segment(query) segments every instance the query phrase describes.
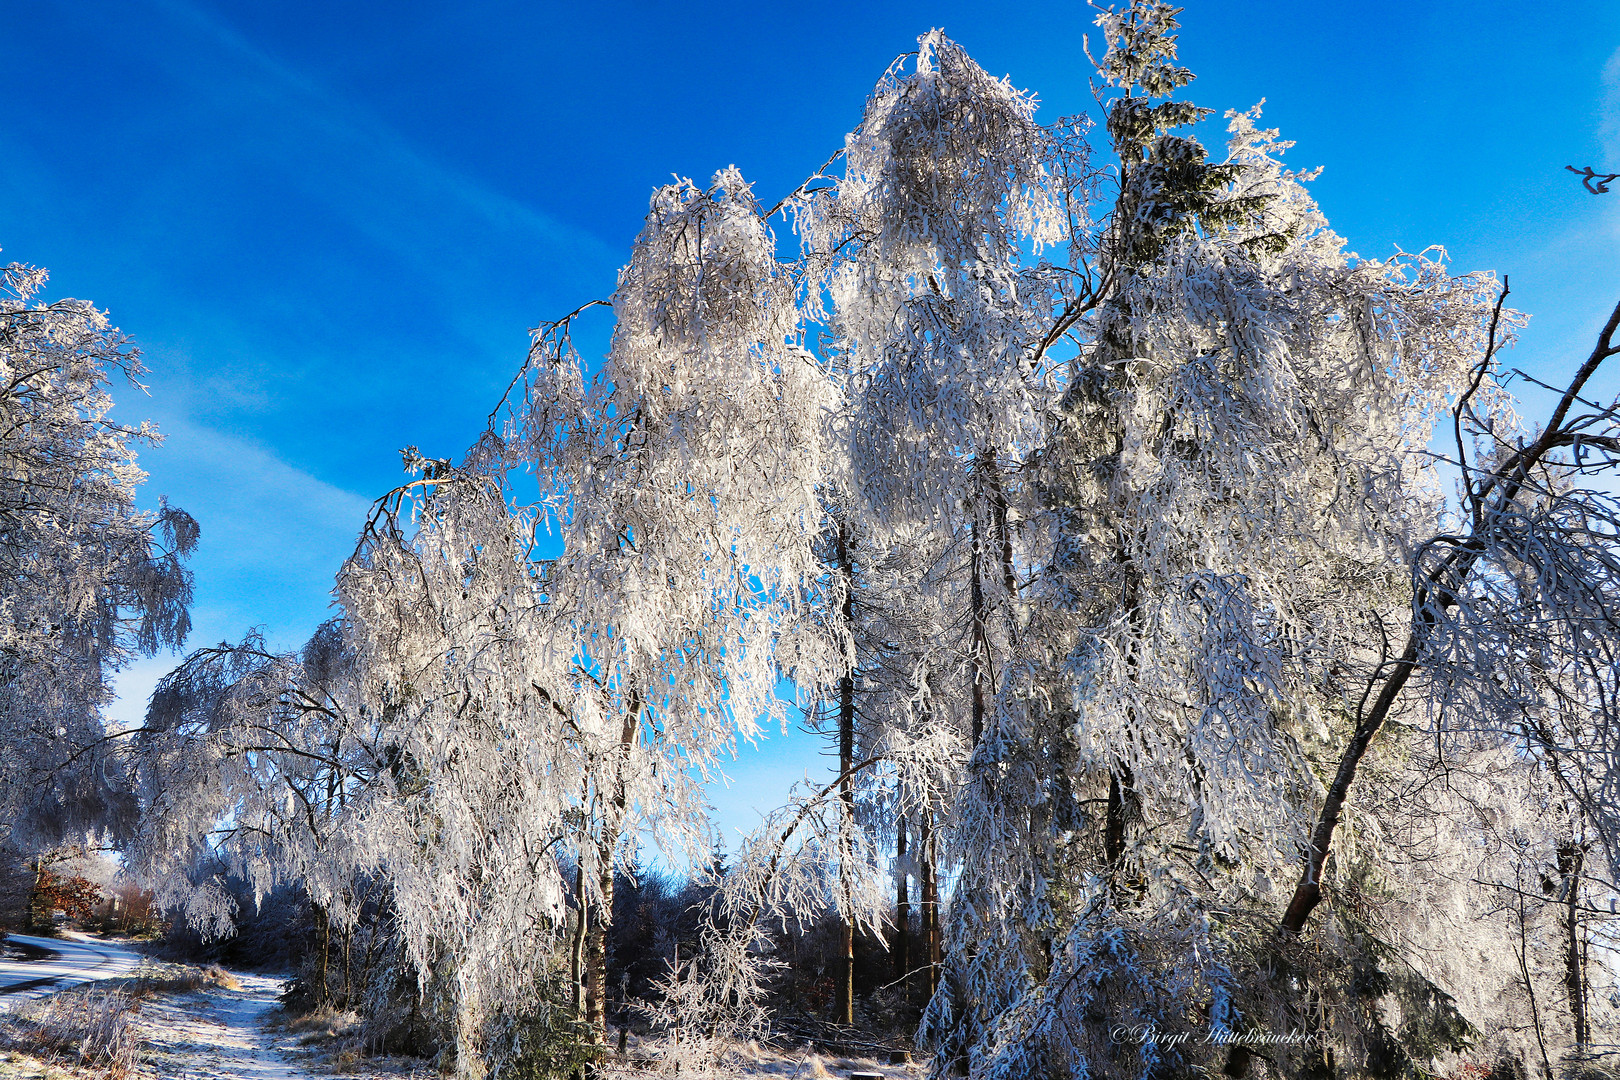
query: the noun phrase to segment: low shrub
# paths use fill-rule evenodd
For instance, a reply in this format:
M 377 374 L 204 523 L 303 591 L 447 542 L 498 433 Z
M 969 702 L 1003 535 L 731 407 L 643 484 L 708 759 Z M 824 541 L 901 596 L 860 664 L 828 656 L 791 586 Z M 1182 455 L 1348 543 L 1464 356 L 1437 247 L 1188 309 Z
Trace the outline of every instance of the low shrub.
M 139 1039 L 133 1020 L 140 1007 L 140 998 L 122 987 L 106 988 L 92 985 L 63 991 L 20 1007 L 0 1017 L 0 1047 L 48 1060 L 95 1066 L 104 1071 L 109 1080 L 124 1080 L 134 1073 L 138 1061 Z
M 157 994 L 181 994 L 195 992 L 211 986 L 234 990 L 241 990 L 241 983 L 236 977 L 216 964 L 205 967 L 188 966 L 173 974 L 143 976 L 136 980 L 132 991 L 139 997 L 148 997 Z

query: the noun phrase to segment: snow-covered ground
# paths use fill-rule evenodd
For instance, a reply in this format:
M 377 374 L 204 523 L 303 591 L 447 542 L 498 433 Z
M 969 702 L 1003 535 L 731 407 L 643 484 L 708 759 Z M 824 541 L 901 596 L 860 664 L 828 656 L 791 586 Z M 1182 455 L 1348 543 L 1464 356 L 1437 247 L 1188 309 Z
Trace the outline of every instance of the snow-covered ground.
M 142 1038 L 143 1074 L 157 1080 L 304 1080 L 314 1075 L 372 1078 L 433 1075 L 426 1062 L 362 1062 L 360 1071 L 339 1073 L 311 1068 L 310 1051 L 301 1048 L 299 1038 L 267 1023 L 285 985 L 282 979 L 238 973 L 239 989 L 212 986 L 198 992 L 148 1000 L 137 1019 Z
M 269 1022 L 284 984 L 278 979 L 239 974 L 240 989 L 210 987 L 201 991 L 147 1002 L 139 1017 L 146 1073 L 155 1080 L 386 1080 L 435 1076 L 430 1063 L 413 1059 L 362 1059 L 340 1065 L 322 1058 L 297 1035 Z M 721 1075 L 739 1080 L 841 1080 L 854 1072 L 876 1073 L 888 1080 L 919 1080 L 925 1070 L 920 1066 L 892 1066 L 867 1058 L 819 1054 L 809 1049 L 772 1049 L 749 1044 L 737 1048 Z M 603 1078 L 637 1078 L 668 1074 L 619 1065 L 610 1058 L 602 1072 Z M 678 1075 L 694 1076 L 690 1066 Z
M 386 1080 L 434 1075 L 430 1063 L 413 1059 L 332 1059 L 310 1043 L 317 1041 L 273 1022 L 285 980 L 261 975 L 237 974 L 189 992 L 140 996 L 133 1019 L 140 1038 L 140 1080 Z M 80 934 L 57 939 L 12 938 L 25 948 L 0 958 L 0 1009 L 95 980 L 132 975 L 152 976 L 175 965 L 155 964 L 134 951 Z M 720 1075 L 745 1080 L 822 1080 L 872 1072 L 891 1080 L 917 1080 L 924 1071 L 920 1066 L 892 1065 L 865 1057 L 844 1058 L 803 1048 L 772 1048 L 750 1043 L 736 1048 Z M 26 1055 L 0 1054 L 0 1080 L 42 1077 L 76 1077 L 93 1073 L 47 1067 Z M 661 1074 L 610 1058 L 602 1072 L 605 1077 L 641 1077 Z M 636 1062 L 651 1047 L 635 1046 L 628 1057 Z
M 751 1044 L 740 1048 L 730 1058 L 722 1076 L 743 1080 L 839 1080 L 854 1074 L 877 1075 L 887 1080 L 919 1080 L 927 1070 L 919 1065 L 888 1065 L 869 1057 L 847 1057 L 817 1052 L 808 1046 L 798 1050 L 755 1046 Z M 610 1065 L 603 1073 L 609 1077 L 633 1077 L 641 1075 L 632 1070 L 616 1071 Z
M 163 1080 L 201 1080 L 301 1080 L 309 1074 L 292 1066 L 278 1051 L 277 1041 L 263 1023 L 266 1015 L 276 1007 L 282 981 L 258 976 L 237 975 L 241 990 L 214 987 L 193 993 L 150 999 L 144 1003 L 137 1022 L 143 1044 L 141 1056 L 154 1077 Z

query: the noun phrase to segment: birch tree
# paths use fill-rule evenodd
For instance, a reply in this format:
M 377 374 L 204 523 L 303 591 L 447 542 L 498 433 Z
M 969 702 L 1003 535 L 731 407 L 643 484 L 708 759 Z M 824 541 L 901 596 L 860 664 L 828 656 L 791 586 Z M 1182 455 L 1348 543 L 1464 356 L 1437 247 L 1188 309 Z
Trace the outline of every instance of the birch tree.
M 796 277 L 776 265 L 773 240 L 746 185 L 733 169 L 705 191 L 685 182 L 661 190 L 612 302 L 617 326 L 605 367 L 588 381 L 563 325 L 544 328 L 507 408 L 461 466 L 407 455 L 419 478 L 379 503 L 338 583 L 350 729 L 363 734 L 353 797 L 342 806 L 337 866 L 386 875 L 414 970 L 443 989 L 460 1071 L 473 1076 L 501 1056 L 514 1019 L 536 1006 L 543 974 L 559 957 L 568 903 L 575 913 L 574 1008 L 599 1040 L 606 996 L 605 943 L 615 871 L 627 865 L 644 826 L 689 860 L 711 848 L 701 784 L 763 718 L 783 715 L 777 672 L 789 666 L 816 683 L 834 650 L 802 614 L 820 577 L 812 545 L 819 516 L 820 423 L 832 388 L 798 336 Z M 192 837 L 231 802 L 198 797 L 201 779 L 167 768 L 151 799 L 178 784 Z M 290 791 L 285 773 L 241 778 L 269 821 Z M 257 715 L 214 742 L 233 761 L 256 726 L 282 731 L 293 718 Z M 516 481 L 531 467 L 540 480 L 539 498 L 517 503 Z M 543 559 L 536 538 L 548 527 L 561 533 L 562 554 Z M 282 870 L 302 877 L 312 870 L 276 855 Z M 573 882 L 560 877 L 563 855 L 579 869 Z
M 297 881 L 315 907 L 321 965 L 315 998 L 324 1004 L 332 924 L 344 922 L 353 899 L 344 812 L 385 769 L 384 752 L 356 716 L 342 623 L 325 624 L 300 653 L 274 653 L 259 634 L 193 652 L 155 688 L 143 726 L 131 736 L 137 786 L 143 810 L 138 831 L 124 845 L 129 868 L 155 885 L 156 900 L 210 936 L 229 931 L 236 905 L 217 875 L 199 879 L 193 869 L 211 861 L 238 873 L 259 896 L 285 881 Z
M 861 598 L 860 650 L 849 663 L 863 669 L 864 755 L 887 757 L 889 768 L 867 772 L 861 781 L 885 815 L 871 823 L 896 836 L 902 818 L 931 834 L 956 801 L 949 796 L 989 728 L 1017 598 L 1012 523 L 1023 488 L 1008 489 L 1037 438 L 1041 417 L 1055 399 L 1054 376 L 1024 344 L 1061 286 L 1032 253 L 1063 238 L 1074 174 L 1052 161 L 1054 148 L 1074 150 L 1074 143 L 1033 123 L 1034 100 L 986 74 L 953 42 L 934 31 L 885 75 L 867 104 L 862 124 L 846 141 L 838 182 L 800 200 L 796 210 L 809 264 L 826 275 L 829 303 L 824 322 L 829 352 L 846 383 L 849 405 L 832 432 L 845 470 L 836 477 L 872 569 L 876 600 Z M 925 924 L 935 909 L 931 864 L 925 868 Z M 925 582 L 928 594 L 908 602 L 898 590 Z
M 639 718 L 616 729 L 625 753 L 642 762 L 639 787 L 616 778 L 607 800 L 613 814 L 597 850 L 582 857 L 594 873 L 589 902 L 604 920 L 611 911 L 612 872 L 633 853 L 620 843 L 633 837 L 632 812 L 692 865 L 701 865 L 712 844 L 702 817 L 701 781 L 716 778 L 738 739 L 752 739 L 762 722 L 784 722 L 786 704 L 776 693 L 781 671 L 794 671 L 812 687 L 831 678 L 837 646 L 809 614 L 822 586 L 814 542 L 821 515 L 824 413 L 837 397 L 818 360 L 804 348 L 798 311 L 799 275 L 776 262 L 775 241 L 749 188 L 734 169 L 719 172 L 707 191 L 685 181 L 660 189 L 613 298 L 614 336 L 603 368 L 588 385 L 565 334 L 541 333 L 524 392 L 505 437 L 488 444 L 511 461 L 536 464 L 564 550 L 549 603 L 564 616 L 576 667 L 614 700 L 618 714 Z

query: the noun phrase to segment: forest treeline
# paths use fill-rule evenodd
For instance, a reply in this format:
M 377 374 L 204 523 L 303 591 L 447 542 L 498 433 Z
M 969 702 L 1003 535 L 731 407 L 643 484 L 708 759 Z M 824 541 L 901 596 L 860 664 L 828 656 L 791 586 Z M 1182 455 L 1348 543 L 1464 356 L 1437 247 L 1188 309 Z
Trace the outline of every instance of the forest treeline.
M 1166 3 L 1101 12 L 1093 81 L 1102 114 L 1038 121 L 1035 102 L 935 30 L 883 74 L 841 150 L 799 188 L 767 206 L 735 169 L 659 188 L 613 293 L 543 325 L 483 435 L 459 460 L 405 452 L 408 481 L 376 503 L 333 588 L 340 614 L 292 654 L 253 636 L 192 653 L 158 685 L 142 726 L 112 733 L 101 718 L 109 674 L 130 656 L 183 638 L 195 523 L 176 509 L 137 514 L 129 447 L 150 434 L 105 421 L 108 372 L 139 370 L 127 343 L 87 304 L 30 305 L 40 275 L 13 266 L 0 316 L 7 380 L 0 532 L 6 575 L 4 768 L 12 844 L 29 850 L 105 836 L 174 920 L 208 939 L 278 895 L 312 928 L 297 1000 L 358 1009 L 378 1045 L 434 1053 L 461 1077 L 568 1071 L 611 1052 L 624 1017 L 678 1044 L 688 1068 L 802 1013 L 841 1025 L 908 1024 L 938 1072 L 984 1077 L 1587 1075 L 1608 1069 L 1620 1002 L 1614 963 L 1620 600 L 1616 408 L 1597 397 L 1620 307 L 1562 372 L 1537 422 L 1521 422 L 1502 353 L 1524 322 L 1492 274 L 1452 274 L 1437 250 L 1370 260 L 1347 251 L 1256 109 L 1227 112 L 1225 153 L 1207 151 Z M 825 734 L 838 763 L 824 783 L 808 783 L 719 861 L 704 788 L 760 729 L 805 718 Z M 694 877 L 679 887 L 637 870 L 652 842 Z M 610 326 L 606 356 L 581 356 L 587 320 Z

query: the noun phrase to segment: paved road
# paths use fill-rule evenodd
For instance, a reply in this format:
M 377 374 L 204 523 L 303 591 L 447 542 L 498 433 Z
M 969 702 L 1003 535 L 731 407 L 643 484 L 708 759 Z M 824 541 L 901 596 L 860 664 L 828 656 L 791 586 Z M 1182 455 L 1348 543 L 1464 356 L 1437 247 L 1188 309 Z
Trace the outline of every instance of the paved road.
M 131 973 L 142 959 L 140 955 L 127 949 L 69 931 L 63 938 L 43 938 L 21 935 L 8 935 L 9 943 L 32 947 L 27 951 L 44 950 L 51 955 L 38 959 L 17 959 L 0 956 L 0 1002 L 10 1002 L 43 996 L 57 990 L 87 982 Z

